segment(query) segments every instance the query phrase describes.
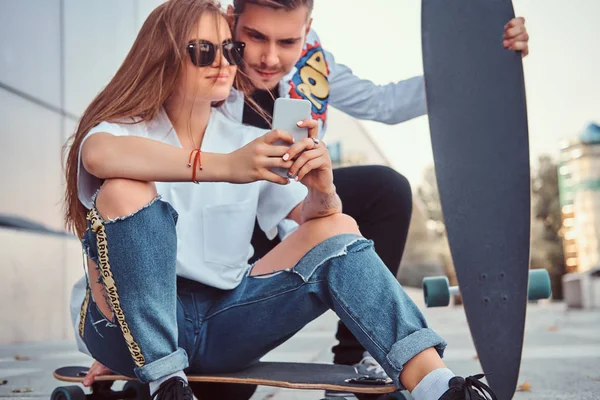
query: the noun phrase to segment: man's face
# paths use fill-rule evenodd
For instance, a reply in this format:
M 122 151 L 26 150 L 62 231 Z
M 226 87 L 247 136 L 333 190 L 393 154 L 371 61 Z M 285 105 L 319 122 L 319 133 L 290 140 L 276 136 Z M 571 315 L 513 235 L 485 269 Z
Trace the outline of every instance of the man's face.
M 300 57 L 310 25 L 309 11 L 307 7 L 300 7 L 290 11 L 262 6 L 254 4 L 247 4 L 238 19 L 234 34 L 235 39 L 246 43 L 243 70 L 250 78 L 257 89 L 273 89 L 282 78 L 286 74 L 292 69 Z M 232 15 L 233 11 L 230 5 L 228 12 Z

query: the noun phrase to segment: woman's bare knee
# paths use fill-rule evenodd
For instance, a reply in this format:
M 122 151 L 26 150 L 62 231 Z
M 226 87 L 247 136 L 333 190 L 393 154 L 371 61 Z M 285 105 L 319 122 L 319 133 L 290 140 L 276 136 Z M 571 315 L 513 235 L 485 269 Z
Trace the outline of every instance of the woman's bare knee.
M 342 213 L 338 213 L 327 217 L 327 224 L 340 231 L 340 233 L 355 233 L 359 234 L 360 233 L 357 222 L 350 216 Z
M 360 235 L 357 223 L 352 217 L 344 214 L 335 214 L 330 216 L 311 220 L 303 224 L 294 232 L 263 257 L 254 267 L 251 272 L 251 276 L 270 273 L 291 268 L 309 251 L 318 244 L 332 237 L 343 234 L 355 234 Z
M 360 231 L 356 222 L 353 218 L 348 215 L 341 213 L 337 213 L 326 217 L 316 219 L 309 221 L 303 226 L 309 235 L 318 237 L 321 241 L 337 235 L 344 234 L 360 234 Z
M 108 220 L 129 215 L 135 212 L 155 199 L 157 195 L 157 191 L 154 182 L 147 182 L 125 179 L 107 179 L 103 184 L 98 194 L 96 201 L 96 207 L 98 211 L 104 219 Z

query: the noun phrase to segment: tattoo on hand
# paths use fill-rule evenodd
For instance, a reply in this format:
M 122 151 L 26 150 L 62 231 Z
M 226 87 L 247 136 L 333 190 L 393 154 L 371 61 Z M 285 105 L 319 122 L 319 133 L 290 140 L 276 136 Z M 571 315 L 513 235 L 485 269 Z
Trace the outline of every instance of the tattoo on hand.
M 306 216 L 307 213 L 313 213 L 318 217 L 324 217 L 332 214 L 332 210 L 337 210 L 341 205 L 339 198 L 336 192 L 326 194 L 317 194 L 318 198 L 318 206 L 312 203 L 317 200 L 311 196 L 307 196 L 303 203 L 301 210 L 302 215 Z
M 328 210 L 336 207 L 337 199 L 337 194 L 334 192 L 320 198 L 320 205 L 323 207 Z

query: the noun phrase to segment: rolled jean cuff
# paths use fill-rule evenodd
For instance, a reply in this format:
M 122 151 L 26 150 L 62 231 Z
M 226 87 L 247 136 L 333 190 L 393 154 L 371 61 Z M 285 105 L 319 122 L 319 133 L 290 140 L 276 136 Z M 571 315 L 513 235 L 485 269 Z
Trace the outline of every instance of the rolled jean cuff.
M 428 328 L 423 328 L 396 342 L 391 348 L 386 357 L 386 361 L 382 366 L 388 375 L 399 389 L 405 389 L 400 382 L 399 377 L 404 365 L 415 356 L 425 350 L 432 347 L 437 351 L 440 357 L 442 357 L 447 344 L 443 339 L 432 330 Z
M 139 380 L 144 383 L 146 383 L 157 380 L 163 377 L 179 371 L 182 371 L 188 367 L 188 357 L 186 351 L 179 347 L 175 352 L 141 367 L 135 368 L 134 372 Z

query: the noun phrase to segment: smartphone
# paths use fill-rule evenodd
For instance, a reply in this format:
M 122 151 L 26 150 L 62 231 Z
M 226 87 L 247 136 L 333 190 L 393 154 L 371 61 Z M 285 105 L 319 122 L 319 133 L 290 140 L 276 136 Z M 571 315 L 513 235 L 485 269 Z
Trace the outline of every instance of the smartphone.
M 298 122 L 311 117 L 311 105 L 310 101 L 302 99 L 278 98 L 275 100 L 274 107 L 272 129 L 279 129 L 290 133 L 296 142 L 304 138 L 308 137 L 308 128 L 301 128 L 297 126 Z M 287 177 L 288 170 L 283 168 L 275 168 L 271 170 L 282 177 Z M 279 140 L 273 145 L 279 145 L 292 146 L 289 143 Z

